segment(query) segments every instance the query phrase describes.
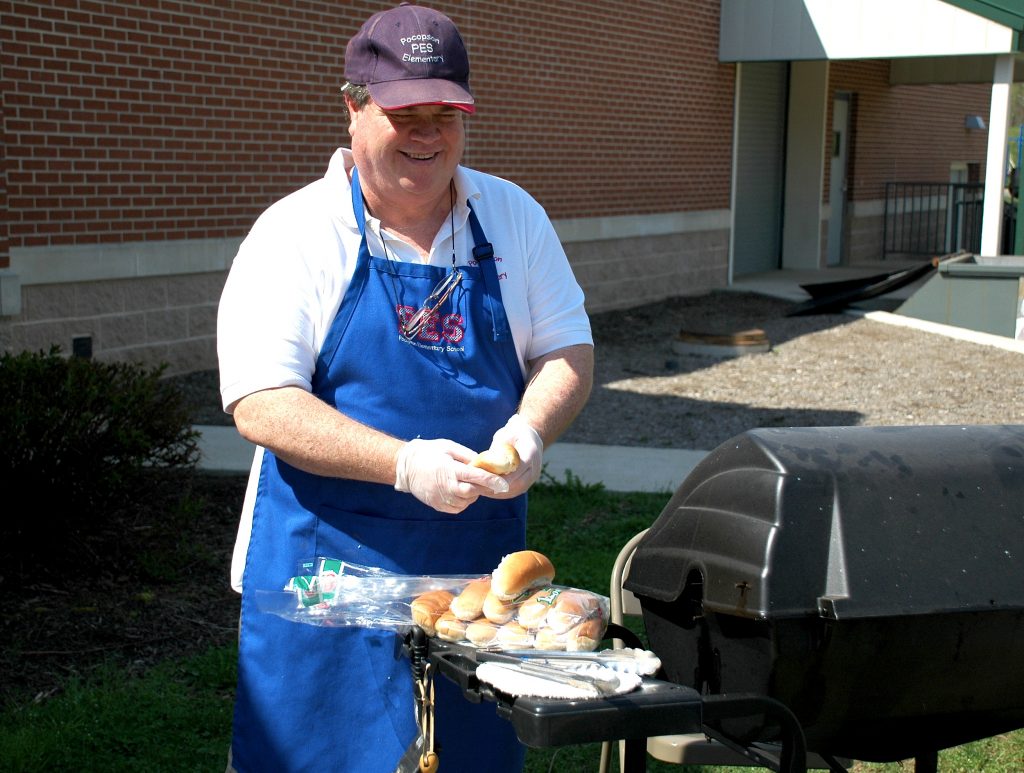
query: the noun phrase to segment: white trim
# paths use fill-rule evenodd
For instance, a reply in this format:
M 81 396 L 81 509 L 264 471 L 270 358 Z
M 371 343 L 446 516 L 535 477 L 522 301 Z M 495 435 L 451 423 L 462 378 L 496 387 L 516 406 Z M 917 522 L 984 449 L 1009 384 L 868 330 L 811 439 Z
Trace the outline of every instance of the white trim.
M 224 239 L 199 239 L 158 242 L 136 242 L 120 244 L 78 245 L 46 247 L 13 247 L 10 252 L 10 272 L 17 275 L 22 286 L 199 273 L 228 270 L 241 242 L 241 238 Z
M 1013 29 L 940 0 L 770 0 L 721 0 L 719 55 L 721 61 L 749 61 L 889 58 L 1013 53 Z
M 782 267 L 793 269 L 816 269 L 822 265 L 822 238 L 821 231 L 828 88 L 829 62 L 824 60 L 811 62 L 794 62 L 790 69 L 789 97 L 786 145 L 785 194 L 783 217 Z
M 731 285 L 734 279 L 735 265 L 735 217 L 738 186 L 739 130 L 743 66 L 742 62 L 735 67 L 734 99 L 733 112 L 730 196 L 729 240 L 727 270 L 727 283 Z
M 4 294 L 17 281 L 21 286 L 228 271 L 242 238 L 223 238 L 99 245 L 78 245 L 43 247 L 11 248 L 9 270 L 5 271 Z M 553 223 L 560 240 L 564 243 L 666 235 L 730 229 L 732 213 L 727 209 L 557 220 Z
M 885 198 L 880 199 L 862 200 L 849 202 L 850 212 L 853 217 L 860 217 L 883 216 L 885 213 Z
M 1001 255 L 1000 249 L 1002 230 L 1003 188 L 1006 169 L 1007 143 L 1007 129 L 1010 101 L 1010 87 L 1014 73 L 1014 60 L 1011 55 L 997 57 L 994 68 L 990 109 L 980 252 L 984 255 Z
M 20 314 L 22 310 L 21 299 L 21 279 L 16 273 L 0 269 L 0 317 L 7 316 L 14 316 Z
M 949 338 L 990 346 L 1012 352 L 1024 354 L 1024 340 L 1017 340 L 1007 337 L 934 322 L 882 311 L 863 311 L 855 309 L 845 309 L 846 314 L 896 326 L 909 328 L 945 336 Z
M 647 215 L 633 215 L 553 220 L 553 224 L 559 238 L 563 243 L 584 242 L 611 239 L 666 235 L 728 229 L 731 223 L 731 215 L 728 209 L 685 212 L 672 212 Z

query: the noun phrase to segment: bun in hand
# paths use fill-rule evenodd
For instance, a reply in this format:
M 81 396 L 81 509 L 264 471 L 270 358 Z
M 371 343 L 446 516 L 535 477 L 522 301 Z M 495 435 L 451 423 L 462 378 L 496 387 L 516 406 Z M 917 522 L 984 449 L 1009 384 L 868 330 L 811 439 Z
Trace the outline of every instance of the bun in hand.
M 498 475 L 506 475 L 518 469 L 520 462 L 519 454 L 511 444 L 503 444 L 497 447 L 485 450 L 477 454 L 475 458 L 470 461 L 470 465 Z

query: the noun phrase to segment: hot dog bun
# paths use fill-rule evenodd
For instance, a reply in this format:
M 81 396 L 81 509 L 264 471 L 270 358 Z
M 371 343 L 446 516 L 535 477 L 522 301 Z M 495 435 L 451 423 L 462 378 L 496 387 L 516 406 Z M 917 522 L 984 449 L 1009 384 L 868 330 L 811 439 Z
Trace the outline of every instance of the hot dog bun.
M 500 627 L 497 632 L 497 639 L 498 643 L 502 648 L 509 649 L 527 649 L 532 647 L 533 642 L 533 638 L 532 634 L 516 622 L 512 621 Z
M 555 570 L 550 560 L 538 551 L 524 550 L 506 555 L 492 573 L 491 593 L 504 600 L 511 600 L 530 588 L 553 582 Z
M 566 589 L 561 592 L 546 617 L 546 623 L 555 633 L 563 633 L 578 625 L 589 618 L 601 615 L 601 608 L 599 598 L 594 594 L 584 591 L 572 589 Z
M 453 594 L 444 590 L 436 590 L 423 593 L 411 602 L 411 609 L 413 621 L 422 628 L 428 636 L 436 636 L 436 622 L 448 608 L 453 598 Z
M 484 601 L 490 589 L 491 580 L 489 576 L 477 580 L 471 581 L 451 603 L 450 608 L 454 615 L 463 621 L 472 621 L 480 617 L 483 611 Z
M 488 593 L 483 604 L 483 614 L 486 619 L 499 625 L 505 624 L 510 621 L 516 616 L 517 606 L 514 600 L 502 600 L 492 593 Z
M 528 629 L 538 629 L 543 625 L 548 612 L 552 607 L 559 594 L 557 590 L 550 587 L 546 587 L 536 591 L 519 606 L 517 616 L 518 623 Z
M 467 625 L 466 621 L 461 620 L 454 615 L 450 609 L 438 618 L 435 625 L 437 637 L 443 640 L 453 642 L 462 641 L 465 637 Z
M 570 630 L 565 637 L 565 650 L 570 651 L 592 651 L 596 649 L 605 632 L 605 624 L 603 619 L 599 617 L 594 617 L 583 622 Z
M 512 444 L 504 444 L 497 447 L 485 450 L 477 454 L 475 458 L 469 464 L 499 475 L 505 475 L 514 471 L 520 466 L 520 456 Z
M 535 635 L 534 644 L 535 649 L 542 650 L 554 650 L 558 651 L 566 649 L 566 634 L 556 634 L 549 628 L 544 627 L 538 630 Z
M 484 619 L 470 622 L 467 626 L 465 634 L 466 639 L 475 645 L 483 647 L 489 646 L 495 643 L 498 626 Z

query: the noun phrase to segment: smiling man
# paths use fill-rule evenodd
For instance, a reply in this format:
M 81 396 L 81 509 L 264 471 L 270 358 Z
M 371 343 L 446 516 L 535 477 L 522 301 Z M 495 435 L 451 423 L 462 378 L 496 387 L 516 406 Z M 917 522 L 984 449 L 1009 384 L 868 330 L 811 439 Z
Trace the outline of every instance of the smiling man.
M 347 44 L 343 92 L 352 147 L 337 149 L 323 178 L 277 202 L 261 215 L 238 251 L 222 295 L 217 321 L 222 401 L 243 436 L 257 445 L 232 562 L 232 585 L 242 593 L 238 681 L 230 768 L 239 771 L 394 771 L 416 737 L 411 673 L 397 634 L 379 629 L 306 626 L 258 611 L 257 591 L 280 590 L 302 561 L 326 557 L 409 575 L 485 574 L 505 555 L 525 547 L 526 493 L 541 473 L 543 450 L 569 426 L 590 395 L 594 348 L 583 297 L 549 219 L 533 197 L 512 183 L 462 166 L 466 119 L 476 109 L 469 85 L 469 60 L 461 35 L 450 19 L 433 9 L 404 4 L 372 16 Z M 445 770 L 520 770 L 524 751 L 492 706 L 470 704 L 447 679 L 436 681 L 437 744 Z M 478 451 L 514 447 L 521 462 L 516 470 L 500 476 L 470 463 Z

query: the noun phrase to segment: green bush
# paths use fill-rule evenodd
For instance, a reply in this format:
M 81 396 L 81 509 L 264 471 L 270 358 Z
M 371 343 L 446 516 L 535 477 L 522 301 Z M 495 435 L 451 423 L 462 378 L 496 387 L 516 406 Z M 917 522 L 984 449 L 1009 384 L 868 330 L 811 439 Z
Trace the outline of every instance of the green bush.
M 191 427 L 189 410 L 181 394 L 160 379 L 166 366 L 149 369 L 131 363 L 103 363 L 75 357 L 65 358 L 55 346 L 49 353 L 0 354 L 0 478 L 4 503 L 0 520 L 0 543 L 5 565 L 58 556 L 69 547 L 80 549 L 84 540 L 108 528 L 113 514 L 147 497 L 146 474 L 161 470 L 193 470 L 198 459 L 198 434 Z

